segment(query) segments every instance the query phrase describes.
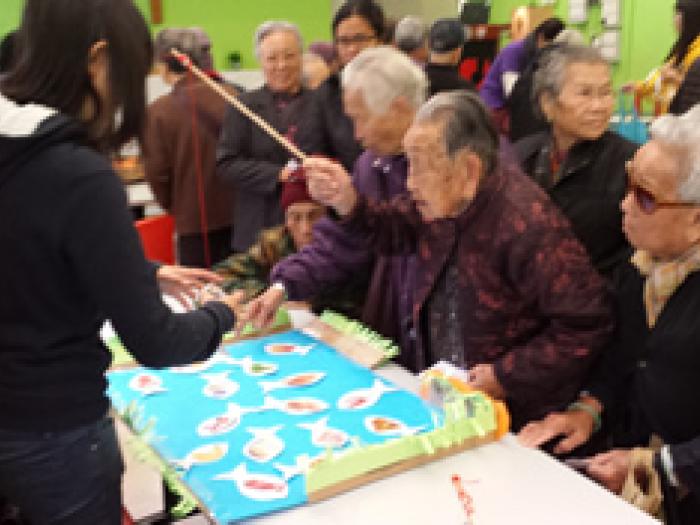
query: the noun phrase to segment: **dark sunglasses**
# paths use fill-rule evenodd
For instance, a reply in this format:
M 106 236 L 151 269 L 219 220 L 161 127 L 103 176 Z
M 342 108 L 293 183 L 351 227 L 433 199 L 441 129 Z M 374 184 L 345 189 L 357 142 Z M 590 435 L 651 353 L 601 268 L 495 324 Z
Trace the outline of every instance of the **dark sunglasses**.
M 628 175 L 627 180 L 627 193 L 632 193 L 636 204 L 643 213 L 650 215 L 663 208 L 690 208 L 700 206 L 700 204 L 680 201 L 660 201 L 648 190 L 634 183 Z

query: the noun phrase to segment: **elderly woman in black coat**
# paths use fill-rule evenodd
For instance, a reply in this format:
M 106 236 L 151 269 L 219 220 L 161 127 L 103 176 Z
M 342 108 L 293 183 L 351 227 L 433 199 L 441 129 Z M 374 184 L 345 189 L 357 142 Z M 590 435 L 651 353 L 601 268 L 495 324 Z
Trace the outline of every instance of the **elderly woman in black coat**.
M 629 254 L 629 246 L 622 232 L 619 204 L 625 193 L 625 164 L 637 147 L 608 129 L 614 105 L 614 98 L 610 67 L 597 50 L 583 46 L 561 46 L 546 53 L 534 78 L 533 97 L 550 126 L 549 130 L 522 139 L 515 144 L 515 149 L 525 172 L 541 185 L 569 219 L 577 236 L 586 248 L 596 269 L 604 275 L 610 275 L 615 266 Z
M 572 404 L 567 412 L 550 414 L 546 419 L 529 424 L 520 434 L 521 441 L 528 445 L 537 446 L 561 437 L 554 453 L 568 453 L 588 441 L 601 425 L 612 434 L 615 450 L 594 456 L 583 463 L 589 475 L 652 513 L 663 495 L 667 524 L 696 524 L 700 513 L 700 345 L 700 194 L 700 105 L 681 117 L 668 115 L 657 120 L 652 127 L 652 140 L 640 149 L 628 165 L 629 190 L 622 204 L 624 232 L 636 251 L 618 274 L 618 328 L 616 337 L 578 401 Z
M 284 216 L 279 203 L 282 185 L 292 173 L 286 166 L 292 155 L 237 109 L 231 108 L 224 122 L 217 151 L 217 175 L 231 186 L 234 192 L 232 246 L 233 253 L 246 252 L 256 240 L 261 230 L 284 223 Z M 297 141 L 302 116 L 305 112 L 310 92 L 302 86 L 302 59 L 303 41 L 297 26 L 287 22 L 264 22 L 258 29 L 255 36 L 256 54 L 261 64 L 265 82 L 264 86 L 241 96 L 241 101 L 293 142 Z

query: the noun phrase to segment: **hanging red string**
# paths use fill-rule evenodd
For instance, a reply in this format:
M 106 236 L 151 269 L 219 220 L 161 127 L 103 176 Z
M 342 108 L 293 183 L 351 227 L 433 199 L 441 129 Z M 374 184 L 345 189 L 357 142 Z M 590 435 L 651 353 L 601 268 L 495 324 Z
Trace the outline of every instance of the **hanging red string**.
M 198 121 L 196 107 L 196 101 L 193 94 L 193 73 L 188 70 L 187 77 L 188 88 L 187 91 L 190 104 L 192 125 L 192 138 L 195 161 L 195 169 L 200 219 L 200 230 L 203 242 L 204 261 L 207 268 L 212 267 L 211 253 L 208 224 L 206 198 L 200 141 Z

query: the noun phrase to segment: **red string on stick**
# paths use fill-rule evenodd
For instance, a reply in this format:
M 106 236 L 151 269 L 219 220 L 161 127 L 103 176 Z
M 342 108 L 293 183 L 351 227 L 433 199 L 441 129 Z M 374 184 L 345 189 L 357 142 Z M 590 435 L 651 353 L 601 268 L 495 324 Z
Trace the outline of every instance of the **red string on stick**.
M 460 476 L 456 474 L 451 476 L 451 480 L 459 501 L 463 508 L 465 516 L 465 525 L 474 525 L 473 516 L 474 518 L 474 512 L 473 499 L 465 490 Z
M 200 217 L 200 231 L 203 239 L 204 261 L 207 268 L 212 267 L 211 253 L 208 224 L 206 198 L 203 170 L 201 149 L 199 140 L 198 121 L 196 111 L 196 103 L 192 91 L 188 90 L 188 97 L 190 102 L 193 136 L 193 145 L 195 160 L 195 167 Z M 188 75 L 188 83 L 192 78 Z

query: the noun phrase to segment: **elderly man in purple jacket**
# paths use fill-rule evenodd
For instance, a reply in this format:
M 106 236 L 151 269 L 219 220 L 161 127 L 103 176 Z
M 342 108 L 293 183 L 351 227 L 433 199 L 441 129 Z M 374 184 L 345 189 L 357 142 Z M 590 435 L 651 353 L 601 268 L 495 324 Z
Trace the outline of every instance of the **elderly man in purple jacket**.
M 381 204 L 356 193 L 341 165 L 325 159 L 307 159 L 305 165 L 313 198 L 334 208 L 341 217 L 343 226 L 368 239 L 379 254 L 416 254 L 416 283 L 414 289 L 414 320 L 418 363 L 421 368 L 442 359 L 469 370 L 471 385 L 509 403 L 515 429 L 554 406 L 564 407 L 577 395 L 594 359 L 611 332 L 611 315 L 602 279 L 597 274 L 566 219 L 534 182 L 498 160 L 498 138 L 487 110 L 475 95 L 464 92 L 450 92 L 436 95 L 420 109 L 403 142 L 410 166 L 407 184 L 408 193 Z
M 368 286 L 361 320 L 383 335 L 398 342 L 402 350 L 400 363 L 416 371 L 413 340 L 412 313 L 415 257 L 411 254 L 376 255 L 363 237 L 352 232 L 336 222 L 324 218 L 315 226 L 312 244 L 283 260 L 273 269 L 270 280 L 274 285 L 250 304 L 251 316 L 263 323 L 270 318 L 285 296 L 291 300 L 309 300 L 321 292 L 359 278 L 365 281 L 357 285 Z M 360 194 L 377 201 L 384 201 L 406 192 L 407 161 L 403 151 L 402 140 L 427 93 L 427 82 L 424 72 L 403 54 L 390 47 L 379 47 L 365 50 L 344 69 L 342 77 L 345 110 L 354 123 L 356 137 L 366 149 L 356 163 L 352 177 L 353 186 Z

